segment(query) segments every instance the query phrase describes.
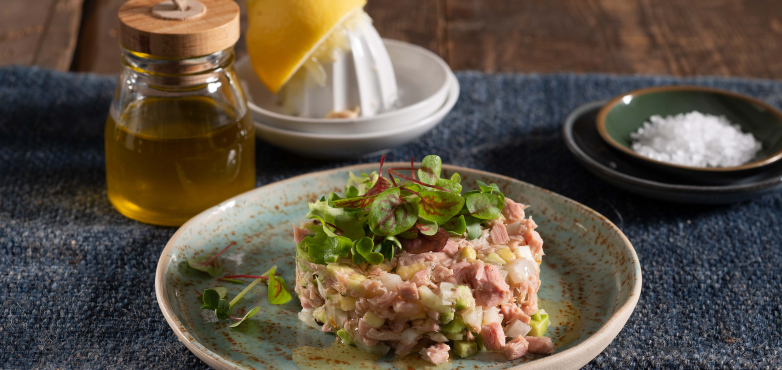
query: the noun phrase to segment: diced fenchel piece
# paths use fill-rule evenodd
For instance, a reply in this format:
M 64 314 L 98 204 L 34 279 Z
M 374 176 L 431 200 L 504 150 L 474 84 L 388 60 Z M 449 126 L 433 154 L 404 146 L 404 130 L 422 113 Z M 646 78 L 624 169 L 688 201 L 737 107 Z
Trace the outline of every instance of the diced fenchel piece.
M 499 249 L 495 252 L 506 262 L 510 262 L 516 258 L 516 257 L 513 252 L 511 252 L 510 248 L 506 247 L 504 247 Z
M 376 329 L 380 329 L 384 324 L 385 323 L 385 319 L 380 318 L 370 311 L 368 311 L 363 315 L 363 320 L 369 325 Z
M 505 265 L 507 262 L 496 253 L 492 252 L 493 253 L 488 254 L 485 259 L 485 262 L 497 265 Z
M 474 260 L 478 257 L 477 256 L 476 252 L 472 247 L 468 246 L 464 248 L 463 248 L 460 253 L 460 258 L 464 260 L 468 260 L 469 261 Z
M 458 340 L 454 342 L 454 353 L 461 358 L 466 358 L 477 354 L 478 350 L 478 344 L 474 341 L 466 341 Z
M 527 335 L 535 337 L 541 337 L 545 335 L 550 322 L 548 315 L 545 311 L 539 310 L 532 316 L 529 324 L 531 328 L 530 332 Z

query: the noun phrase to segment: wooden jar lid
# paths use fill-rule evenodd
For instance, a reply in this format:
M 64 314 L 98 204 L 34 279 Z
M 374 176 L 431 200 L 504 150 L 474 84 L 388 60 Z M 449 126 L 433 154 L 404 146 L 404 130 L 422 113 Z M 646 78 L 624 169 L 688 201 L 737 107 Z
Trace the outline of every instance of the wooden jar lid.
M 122 5 L 118 14 L 120 22 L 120 42 L 124 48 L 137 52 L 168 58 L 185 58 L 201 56 L 230 48 L 238 41 L 240 34 L 239 6 L 232 0 L 188 0 L 185 10 L 178 10 L 174 0 L 130 0 Z

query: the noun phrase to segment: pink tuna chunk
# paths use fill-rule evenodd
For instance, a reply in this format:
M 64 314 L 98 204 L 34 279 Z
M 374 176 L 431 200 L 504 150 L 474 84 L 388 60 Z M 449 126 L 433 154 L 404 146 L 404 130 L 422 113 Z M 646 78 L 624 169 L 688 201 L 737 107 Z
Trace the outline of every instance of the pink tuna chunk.
M 502 303 L 507 302 L 511 297 L 510 288 L 500 273 L 497 267 L 487 263 L 484 267 L 482 276 L 477 277 L 473 287 L 476 289 L 475 295 L 476 301 L 479 305 L 486 307 L 495 307 Z
M 453 271 L 443 266 L 436 266 L 432 271 L 432 277 L 434 282 L 437 283 L 441 282 L 450 277 L 453 273 Z
M 527 207 L 508 198 L 505 198 L 505 205 L 502 211 L 503 216 L 510 221 L 516 221 L 523 220 L 525 216 L 524 209 Z
M 528 342 L 523 336 L 519 336 L 507 343 L 504 349 L 504 352 L 508 360 L 512 360 L 517 359 L 525 355 L 528 351 Z
M 420 352 L 421 356 L 424 360 L 428 361 L 436 365 L 447 362 L 449 358 L 449 352 L 450 348 L 447 344 L 443 343 L 438 343 L 427 348 L 423 348 Z
M 490 234 L 492 241 L 492 243 L 497 244 L 507 244 L 510 240 L 505 224 L 501 223 L 496 223 L 492 228 Z
M 419 294 L 415 283 L 404 283 L 398 286 L 398 292 L 400 297 L 406 300 L 419 300 Z
M 444 247 L 441 251 L 442 252 L 452 257 L 458 252 L 459 248 L 459 244 L 456 242 L 452 240 L 448 240 L 448 241 Z
M 490 324 L 482 326 L 481 333 L 483 340 L 484 345 L 488 351 L 500 351 L 504 349 L 505 345 L 505 335 L 503 330 L 499 323 L 495 322 Z
M 424 268 L 417 272 L 416 272 L 410 280 L 410 282 L 415 283 L 417 287 L 418 286 L 425 286 L 429 284 L 430 282 L 430 269 L 428 268 Z
M 301 228 L 297 226 L 293 225 L 294 237 L 294 241 L 297 245 L 301 243 L 304 238 L 308 235 L 312 233 L 310 230 Z
M 527 336 L 525 339 L 529 344 L 528 348 L 530 353 L 541 354 L 553 354 L 555 351 L 554 345 L 550 337 L 537 337 Z
M 358 339 L 362 341 L 365 345 L 370 346 L 378 345 L 378 341 L 369 337 L 367 333 L 371 330 L 376 330 L 372 326 L 368 325 L 363 319 L 359 319 L 358 326 Z
M 510 302 L 501 305 L 500 312 L 503 316 L 503 322 L 508 324 L 518 320 L 528 325 L 531 319 L 530 316 L 526 315 L 521 308 L 520 308 L 514 303 Z

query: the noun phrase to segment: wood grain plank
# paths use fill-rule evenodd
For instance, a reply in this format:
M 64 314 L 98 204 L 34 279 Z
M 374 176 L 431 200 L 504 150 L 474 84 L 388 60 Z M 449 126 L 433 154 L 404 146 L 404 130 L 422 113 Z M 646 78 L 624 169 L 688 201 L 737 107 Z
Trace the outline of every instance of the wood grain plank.
M 445 29 L 444 16 L 441 11 L 444 0 L 401 0 L 396 2 L 370 1 L 366 8 L 379 32 L 384 37 L 399 39 L 425 47 L 443 55 L 444 45 L 442 33 Z M 74 71 L 105 73 L 118 73 L 121 68 L 117 35 L 118 25 L 117 12 L 124 0 L 90 0 L 86 7 L 81 34 L 73 67 Z M 241 9 L 242 36 L 235 47 L 237 58 L 246 55 L 244 32 L 246 28 L 246 8 L 243 0 L 236 0 Z
M 78 28 L 81 12 L 82 0 L 4 0 L 3 5 L 3 10 L 0 14 L 0 65 L 20 64 L 25 65 L 34 65 L 61 70 L 67 70 L 70 66 L 77 38 Z
M 41 67 L 64 71 L 67 71 L 70 67 L 78 38 L 78 33 L 81 17 L 83 0 L 54 0 L 49 18 L 46 24 L 44 32 L 32 64 Z
M 782 3 L 775 0 L 587 0 L 446 0 L 450 60 L 452 68 L 505 72 L 556 72 L 560 71 L 689 75 L 731 75 L 767 78 L 782 78 Z

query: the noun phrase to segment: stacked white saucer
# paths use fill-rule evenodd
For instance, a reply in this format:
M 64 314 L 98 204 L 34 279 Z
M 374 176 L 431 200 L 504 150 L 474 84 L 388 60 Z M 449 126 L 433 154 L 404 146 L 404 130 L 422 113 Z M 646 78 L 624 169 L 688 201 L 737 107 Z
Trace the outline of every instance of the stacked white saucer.
M 305 80 L 305 88 L 294 98 L 287 96 L 287 101 L 282 102 L 280 95 L 273 95 L 256 76 L 247 57 L 236 62 L 237 74 L 247 96 L 248 105 L 255 123 L 256 135 L 269 143 L 303 156 L 318 158 L 340 158 L 359 157 L 378 154 L 414 140 L 433 128 L 450 112 L 459 96 L 459 83 L 447 64 L 437 55 L 423 48 L 408 43 L 379 38 L 373 28 L 358 39 L 357 43 L 345 57 L 347 62 L 334 64 L 327 69 L 328 80 L 318 84 Z M 350 111 L 351 105 L 358 107 L 354 118 L 312 118 L 325 117 L 324 111 Z

